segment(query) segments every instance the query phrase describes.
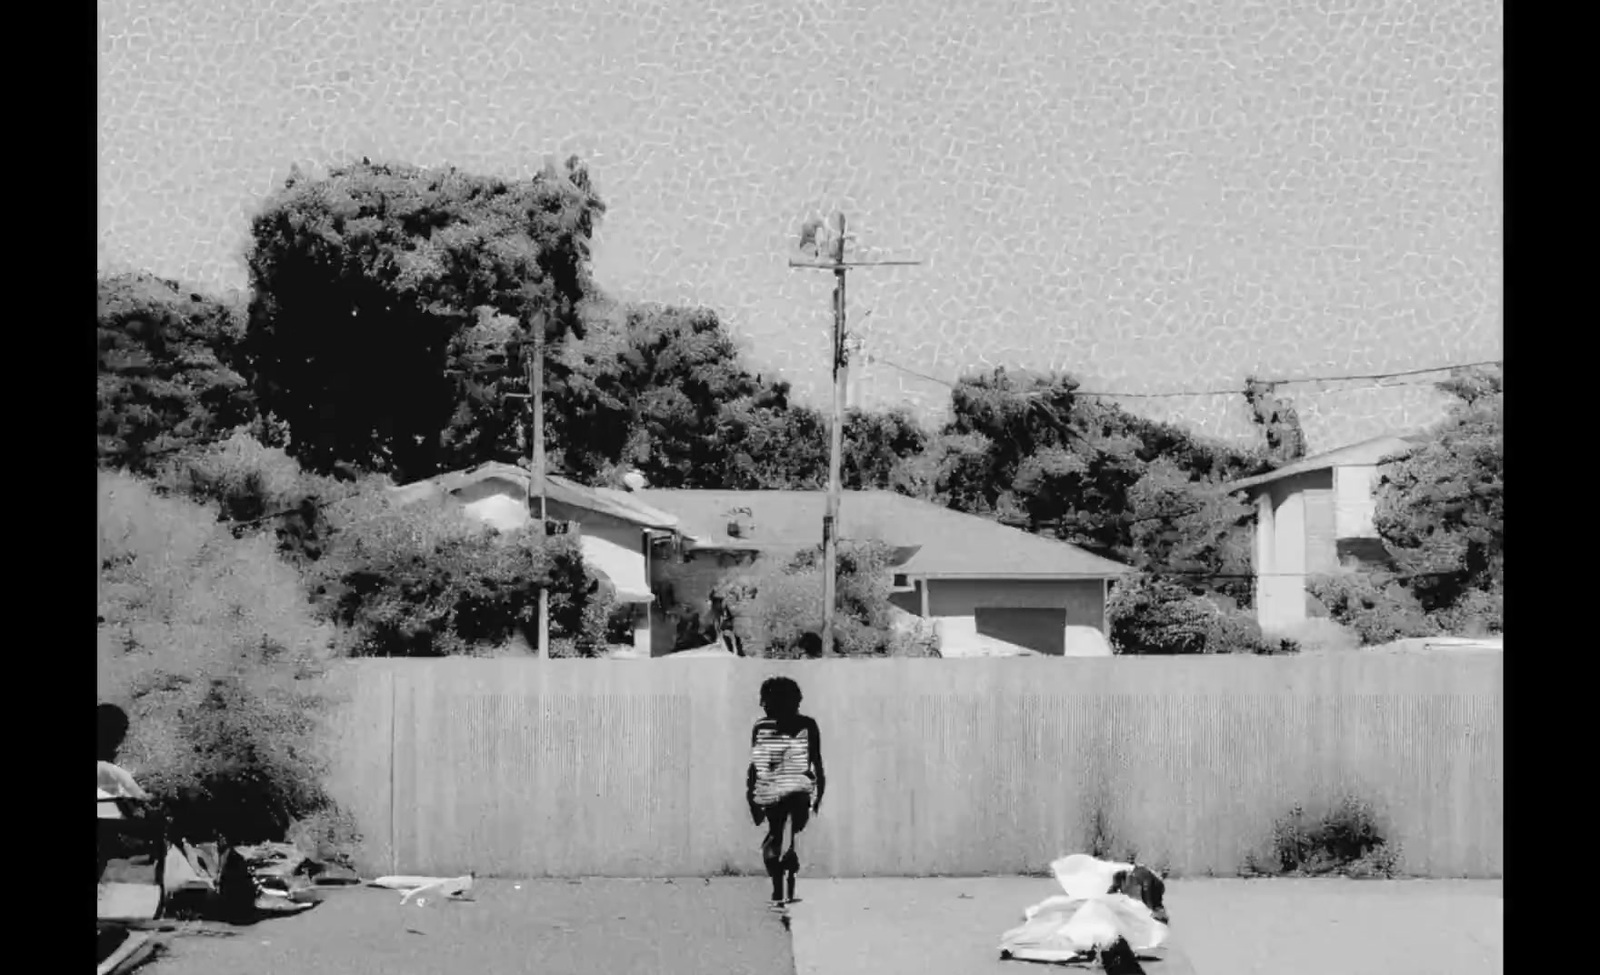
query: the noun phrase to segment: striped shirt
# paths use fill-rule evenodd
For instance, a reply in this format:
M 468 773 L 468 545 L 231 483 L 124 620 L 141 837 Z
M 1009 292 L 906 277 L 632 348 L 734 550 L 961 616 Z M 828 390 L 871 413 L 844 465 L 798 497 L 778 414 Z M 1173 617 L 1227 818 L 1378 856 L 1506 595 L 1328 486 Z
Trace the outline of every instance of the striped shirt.
M 820 737 L 814 720 L 800 715 L 788 735 L 782 732 L 774 719 L 764 717 L 755 724 L 752 734 L 752 766 L 754 773 L 753 801 L 760 806 L 769 806 L 788 796 L 799 794 L 810 795 L 817 786 L 814 747 L 818 745 Z

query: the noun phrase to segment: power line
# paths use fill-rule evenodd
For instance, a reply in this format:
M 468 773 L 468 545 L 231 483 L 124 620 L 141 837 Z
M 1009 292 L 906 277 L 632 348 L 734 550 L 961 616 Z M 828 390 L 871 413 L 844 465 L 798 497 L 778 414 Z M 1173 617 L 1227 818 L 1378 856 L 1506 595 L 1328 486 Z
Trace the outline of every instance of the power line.
M 1321 376 L 1281 379 L 1259 380 L 1262 384 L 1271 387 L 1294 384 L 1327 383 L 1351 381 L 1371 381 L 1406 377 L 1471 368 L 1502 365 L 1502 360 L 1483 360 L 1481 361 L 1361 375 Z M 1135 392 L 1076 390 L 1071 395 L 1089 397 L 1124 398 L 1146 399 L 1215 396 L 1236 396 L 1244 393 L 1242 384 L 1236 389 L 1206 389 L 1153 392 Z M 870 355 L 866 358 L 869 363 L 880 363 L 903 373 L 953 389 L 961 384 L 924 373 L 880 356 Z M 1354 389 L 1393 388 L 1436 385 L 1432 380 L 1428 382 L 1388 383 Z M 1036 392 L 1027 395 L 1042 395 Z
M 1284 572 L 1215 572 L 1199 570 L 1141 569 L 1141 573 L 1159 577 L 1173 577 L 1218 580 L 1238 580 L 1242 581 L 1261 578 L 1303 578 L 1307 579 L 1319 577 L 1337 578 L 1346 573 L 1339 572 L 1306 572 L 1302 573 Z M 1437 570 L 1403 573 L 1379 569 L 1365 574 L 1383 583 L 1423 578 L 1434 578 L 1467 575 L 1464 570 Z

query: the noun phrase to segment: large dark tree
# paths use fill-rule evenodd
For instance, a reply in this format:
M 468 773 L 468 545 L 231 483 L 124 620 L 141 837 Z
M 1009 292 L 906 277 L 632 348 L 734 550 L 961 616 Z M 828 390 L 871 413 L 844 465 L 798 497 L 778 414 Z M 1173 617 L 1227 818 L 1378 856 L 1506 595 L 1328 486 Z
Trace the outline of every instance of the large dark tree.
M 789 386 L 748 370 L 736 344 L 715 313 L 707 309 L 641 304 L 598 309 L 582 340 L 570 343 L 566 351 L 566 373 L 552 390 L 552 425 L 558 432 L 564 468 L 579 477 L 608 480 L 617 469 L 636 468 L 658 487 L 720 487 L 736 446 L 722 435 L 725 421 L 752 412 L 787 412 Z
M 102 467 L 124 467 L 144 472 L 181 448 L 218 439 L 232 428 L 249 422 L 256 412 L 251 391 L 241 370 L 239 348 L 245 332 L 242 303 L 222 301 L 183 289 L 178 283 L 144 274 L 101 276 L 98 281 L 97 338 L 98 457 Z
M 1220 490 L 1223 482 L 1264 470 L 1266 461 L 1260 452 L 1237 449 L 1202 438 L 1174 425 L 1141 417 L 1102 400 L 1077 396 L 1078 383 L 1070 377 L 998 371 L 960 381 L 953 392 L 950 420 L 922 457 L 902 465 L 897 474 L 900 488 L 971 513 L 987 514 L 1036 532 L 1047 533 L 1154 573 L 1177 577 L 1192 589 L 1224 592 L 1238 599 L 1248 598 L 1249 509 Z
M 551 423 L 565 469 L 582 478 L 612 481 L 622 468 L 638 469 L 657 487 L 819 489 L 827 484 L 829 419 L 822 411 L 791 402 L 789 385 L 751 370 L 726 327 L 710 309 L 652 305 L 602 307 L 596 302 L 584 338 L 566 345 L 564 377 L 553 385 Z M 926 436 L 907 411 L 847 412 L 841 466 L 846 487 L 887 487 L 897 464 L 921 450 Z
M 408 480 L 514 452 L 519 402 L 503 395 L 523 383 L 523 349 L 531 328 L 541 325 L 553 347 L 582 326 L 578 306 L 591 289 L 588 270 L 592 232 L 605 209 L 576 158 L 522 180 L 475 175 L 455 170 L 366 163 L 339 168 L 316 180 L 293 175 L 254 218 L 248 262 L 253 291 L 248 342 L 261 405 L 290 424 L 293 453 L 312 470 L 327 471 L 342 462 Z
M 1447 629 L 1483 628 L 1498 631 L 1501 624 L 1504 566 L 1503 494 L 1504 400 L 1498 372 L 1467 372 L 1440 385 L 1459 399 L 1444 422 L 1410 456 L 1386 467 L 1377 494 L 1376 527 L 1393 556 L 1408 591 Z

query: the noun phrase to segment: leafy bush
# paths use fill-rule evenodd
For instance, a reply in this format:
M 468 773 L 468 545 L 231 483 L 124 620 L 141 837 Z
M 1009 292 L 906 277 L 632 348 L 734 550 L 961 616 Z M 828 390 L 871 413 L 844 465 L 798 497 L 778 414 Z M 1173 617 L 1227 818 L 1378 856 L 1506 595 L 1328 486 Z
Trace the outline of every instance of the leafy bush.
M 576 539 L 564 536 L 543 536 L 528 530 L 502 535 L 449 504 L 395 505 L 380 494 L 370 493 L 329 508 L 336 526 L 329 553 L 315 565 L 313 576 L 319 603 L 326 615 L 346 629 L 347 650 L 361 656 L 436 656 L 486 653 L 536 625 L 539 586 L 549 585 L 552 655 L 590 655 L 604 649 L 609 603 L 596 597 L 599 589 L 584 569 Z
M 1266 865 L 1253 856 L 1246 859 L 1245 873 L 1293 876 L 1320 876 L 1336 874 L 1352 877 L 1392 878 L 1398 870 L 1400 851 L 1385 840 L 1369 803 L 1348 794 L 1317 820 L 1308 818 L 1302 806 L 1297 804 L 1284 816 L 1275 821 L 1271 840 L 1272 860 Z
M 1222 597 L 1197 594 L 1175 580 L 1141 574 L 1115 583 L 1108 605 L 1112 643 L 1116 652 L 1125 654 L 1272 653 L 1292 652 L 1296 648 L 1291 640 L 1265 638 L 1253 616 Z
M 1437 622 L 1429 618 L 1418 601 L 1400 584 L 1375 573 L 1350 570 L 1335 574 L 1310 576 L 1307 581 L 1308 592 L 1323 605 L 1331 619 L 1354 630 L 1364 645 L 1384 644 L 1399 639 L 1436 635 L 1439 631 Z
M 1303 652 L 1329 653 L 1358 649 L 1362 642 L 1359 634 L 1349 627 L 1327 618 L 1310 618 L 1300 623 L 1277 629 L 1267 635 L 1269 640 L 1286 640 L 1292 642 Z
M 204 508 L 188 500 L 160 496 L 149 483 L 124 474 L 101 473 L 98 480 L 99 568 L 97 683 L 100 698 L 126 709 L 132 724 L 121 757 L 182 836 L 207 837 L 219 834 L 236 843 L 282 839 L 297 821 L 332 821 L 337 812 L 322 786 L 323 761 L 317 750 L 320 714 L 329 701 L 320 677 L 331 654 L 333 632 L 315 619 L 294 570 L 277 556 L 271 537 L 260 534 L 237 539 Z M 355 841 L 347 829 L 340 842 Z
M 128 469 L 143 474 L 173 450 L 208 441 L 255 416 L 255 401 L 244 375 L 240 345 L 245 330 L 241 305 L 188 292 L 177 283 L 142 273 L 98 277 L 97 338 L 98 449 L 101 466 Z
M 746 572 L 733 575 L 718 585 L 715 595 L 728 602 L 736 616 L 744 619 L 748 652 L 753 655 L 783 658 L 802 657 L 801 638 L 808 633 L 821 633 L 823 622 L 823 575 L 820 550 L 806 550 L 785 561 L 763 558 Z M 863 545 L 841 545 L 838 550 L 837 605 L 834 627 L 835 652 L 849 657 L 925 653 L 926 634 L 898 634 L 893 625 L 892 606 L 889 601 L 891 548 L 876 542 Z
M 186 451 L 162 466 L 158 482 L 165 489 L 217 507 L 223 520 L 241 525 L 239 532 L 255 532 L 267 527 L 275 531 L 282 552 L 313 559 L 320 556 L 327 542 L 328 526 L 318 504 L 351 491 L 330 478 L 310 475 L 281 447 L 267 447 L 249 430 L 240 428 L 221 441 Z

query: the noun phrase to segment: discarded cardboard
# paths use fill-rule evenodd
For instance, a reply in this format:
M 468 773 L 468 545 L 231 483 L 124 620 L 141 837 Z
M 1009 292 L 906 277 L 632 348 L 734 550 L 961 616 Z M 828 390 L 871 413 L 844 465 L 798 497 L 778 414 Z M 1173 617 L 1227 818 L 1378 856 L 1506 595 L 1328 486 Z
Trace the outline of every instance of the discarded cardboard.
M 163 892 L 159 885 L 151 883 L 102 882 L 97 885 L 97 919 L 114 921 L 119 920 L 146 920 L 155 918 L 159 912 Z
M 160 942 L 149 935 L 137 932 L 127 932 L 118 945 L 97 965 L 97 975 L 126 975 L 151 959 Z

